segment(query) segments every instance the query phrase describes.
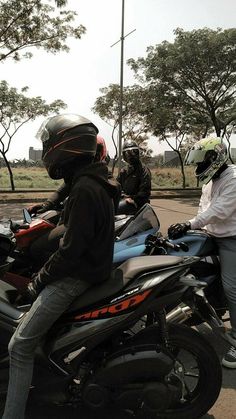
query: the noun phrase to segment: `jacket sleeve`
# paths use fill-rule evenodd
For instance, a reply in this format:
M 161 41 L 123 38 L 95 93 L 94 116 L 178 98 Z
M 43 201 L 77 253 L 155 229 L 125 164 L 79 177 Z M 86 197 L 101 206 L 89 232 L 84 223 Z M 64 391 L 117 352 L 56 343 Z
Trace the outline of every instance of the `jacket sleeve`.
M 110 174 L 108 176 L 108 182 L 115 187 L 114 190 L 113 201 L 114 207 L 114 211 L 116 215 L 118 208 L 121 197 L 121 186 L 119 182 Z
M 217 199 L 212 203 L 209 206 L 205 211 L 201 212 L 199 211 L 197 216 L 191 220 L 189 220 L 191 224 L 191 228 L 195 229 L 202 228 L 209 224 L 213 224 L 217 223 L 224 222 L 224 220 L 228 219 L 236 209 L 236 185 L 235 178 L 228 182 L 227 186 L 223 188 L 221 195 L 219 195 Z
M 70 276 L 79 264 L 81 259 L 86 252 L 90 245 L 91 241 L 94 237 L 95 231 L 95 224 L 94 203 L 92 193 L 90 190 L 80 188 L 79 198 L 75 196 L 70 198 L 70 213 L 66 231 L 60 242 L 59 248 L 50 258 L 39 272 L 41 282 L 45 285 L 63 277 Z
M 69 195 L 70 189 L 70 185 L 65 183 L 64 183 L 56 190 L 58 191 L 53 192 L 50 196 L 47 201 L 48 201 L 54 205 L 52 206 L 55 206 L 59 204 L 60 202 L 64 201 L 65 198 Z
M 141 176 L 139 190 L 137 194 L 132 196 L 132 197 L 137 204 L 139 205 L 141 202 L 141 205 L 144 198 L 145 200 L 150 198 L 151 190 L 151 173 L 149 169 L 145 166 L 142 167 Z
M 123 182 L 124 172 L 125 174 L 124 169 L 121 169 L 120 173 L 119 174 L 116 179 L 118 183 L 120 185 L 120 189 L 122 192 L 123 188 L 122 190 L 123 186 Z

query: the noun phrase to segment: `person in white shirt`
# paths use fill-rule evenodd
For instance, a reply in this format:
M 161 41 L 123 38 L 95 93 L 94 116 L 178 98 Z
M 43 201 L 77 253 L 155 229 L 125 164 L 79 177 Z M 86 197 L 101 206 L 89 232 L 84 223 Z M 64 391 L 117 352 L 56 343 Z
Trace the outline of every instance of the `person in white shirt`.
M 228 156 L 226 147 L 220 138 L 204 138 L 197 142 L 189 151 L 186 156 L 185 161 L 185 165 L 196 165 L 195 175 L 199 180 L 204 182 L 197 216 L 183 223 L 172 224 L 167 231 L 170 238 L 174 238 L 181 237 L 188 229 L 206 229 L 214 238 L 218 248 L 221 267 L 221 275 L 223 287 L 228 301 L 231 326 L 231 330 L 226 333 L 226 338 L 232 345 L 223 358 L 222 363 L 225 367 L 232 368 L 236 368 L 236 166 L 227 164 Z

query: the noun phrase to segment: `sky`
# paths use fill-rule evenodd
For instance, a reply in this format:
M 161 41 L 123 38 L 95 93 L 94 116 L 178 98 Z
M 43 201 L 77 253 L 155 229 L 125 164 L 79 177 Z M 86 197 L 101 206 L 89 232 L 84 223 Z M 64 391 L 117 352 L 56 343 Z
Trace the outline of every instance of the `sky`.
M 28 96 L 40 96 L 48 102 L 61 98 L 67 105 L 66 113 L 75 113 L 85 116 L 98 126 L 100 134 L 105 138 L 111 158 L 114 154 L 114 149 L 111 137 L 111 127 L 91 111 L 96 99 L 100 94 L 99 89 L 113 83 L 120 83 L 120 43 L 110 47 L 121 37 L 121 18 L 122 0 L 68 0 L 67 9 L 75 10 L 78 14 L 76 21 L 86 27 L 86 34 L 82 36 L 80 40 L 69 39 L 68 44 L 70 48 L 70 53 L 49 54 L 41 50 L 32 50 L 34 55 L 32 59 L 25 59 L 16 63 L 10 60 L 0 64 L 1 74 L 1 80 L 6 80 L 11 86 L 19 89 L 25 86 L 29 87 Z M 125 0 L 125 13 L 124 29 L 125 35 L 134 30 L 124 41 L 124 85 L 132 85 L 135 81 L 132 72 L 125 62 L 130 58 L 146 57 L 147 46 L 158 44 L 165 40 L 172 42 L 174 38 L 173 30 L 179 27 L 185 30 L 191 30 L 206 27 L 214 29 L 235 27 L 236 5 L 235 0 Z M 7 155 L 9 160 L 28 158 L 28 147 L 41 148 L 34 136 L 45 117 L 41 117 L 22 127 L 12 141 L 10 149 Z M 155 137 L 149 141 L 149 146 L 156 155 L 169 148 L 159 142 Z M 231 147 L 236 147 L 236 141 Z

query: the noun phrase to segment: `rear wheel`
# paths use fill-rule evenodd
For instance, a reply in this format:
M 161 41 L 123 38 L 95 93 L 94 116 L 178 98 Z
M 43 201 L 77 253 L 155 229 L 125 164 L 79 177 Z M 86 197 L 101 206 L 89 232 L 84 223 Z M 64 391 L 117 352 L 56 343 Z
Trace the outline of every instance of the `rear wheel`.
M 222 369 L 217 354 L 211 345 L 199 333 L 192 329 L 185 326 L 175 325 L 170 325 L 169 333 L 171 349 L 170 349 L 176 360 L 175 367 L 169 376 L 169 381 L 176 382 L 176 378 L 181 381 L 182 391 L 182 399 L 175 403 L 169 408 L 163 412 L 159 413 L 155 413 L 142 412 L 142 408 L 138 411 L 138 416 L 147 419 L 151 418 L 162 419 L 197 419 L 207 413 L 209 409 L 213 406 L 219 395 L 222 381 Z M 153 340 L 156 327 L 149 327 L 148 334 L 151 333 L 150 337 L 145 337 L 149 342 Z

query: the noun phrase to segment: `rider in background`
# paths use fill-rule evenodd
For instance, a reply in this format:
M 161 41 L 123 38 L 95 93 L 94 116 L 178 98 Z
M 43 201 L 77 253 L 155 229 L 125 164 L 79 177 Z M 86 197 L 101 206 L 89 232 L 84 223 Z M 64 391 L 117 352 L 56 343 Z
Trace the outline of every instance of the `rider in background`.
M 118 182 L 121 184 L 121 188 L 123 193 L 123 198 L 120 202 L 117 214 L 133 214 L 139 209 L 146 203 L 150 202 L 151 188 L 151 173 L 148 167 L 141 162 L 140 157 L 140 150 L 136 142 L 132 140 L 125 140 L 122 150 L 123 158 L 127 164 L 128 163 L 127 167 L 121 169 L 120 173 L 117 178 Z
M 218 138 L 204 138 L 196 143 L 189 151 L 186 156 L 185 161 L 185 165 L 196 165 L 195 175 L 199 180 L 204 182 L 197 216 L 187 222 L 175 224 L 169 227 L 168 234 L 170 238 L 174 239 L 180 237 L 190 229 L 200 229 L 204 228 L 213 236 L 218 248 L 221 268 L 221 276 L 225 294 L 228 300 L 231 326 L 231 330 L 225 333 L 225 336 L 232 345 L 223 358 L 222 363 L 225 367 L 232 368 L 236 368 L 236 166 L 227 164 L 228 157 L 226 145 Z

